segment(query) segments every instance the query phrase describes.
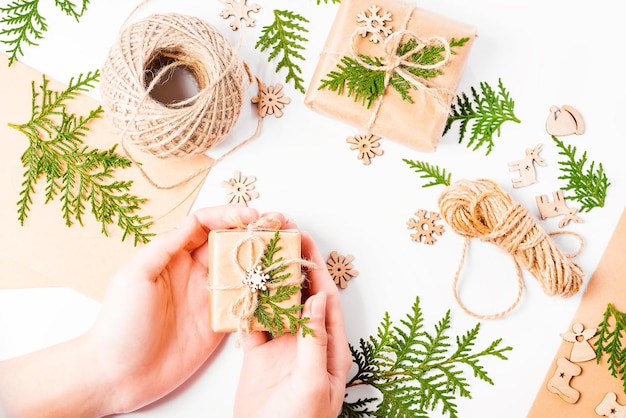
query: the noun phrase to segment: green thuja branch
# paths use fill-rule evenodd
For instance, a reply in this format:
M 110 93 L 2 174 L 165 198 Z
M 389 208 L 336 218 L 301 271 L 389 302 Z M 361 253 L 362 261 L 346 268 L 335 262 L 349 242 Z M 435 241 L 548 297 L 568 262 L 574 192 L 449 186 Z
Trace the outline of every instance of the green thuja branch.
M 8 48 L 6 51 L 9 56 L 8 65 L 11 66 L 18 58 L 18 56 L 23 56 L 23 45 L 37 46 L 39 41 L 44 38 L 44 34 L 48 29 L 45 17 L 38 12 L 39 0 L 15 0 L 6 6 L 0 8 L 0 22 L 4 27 L 0 32 L 0 42 L 4 43 Z M 86 10 L 90 0 L 83 0 L 77 5 L 69 0 L 55 0 L 55 5 L 61 9 L 67 16 L 72 17 L 78 22 Z
M 268 62 L 274 60 L 279 54 L 283 54 L 281 58 L 278 62 L 275 71 L 277 72 L 284 68 L 287 69 L 286 82 L 293 81 L 294 87 L 303 93 L 305 92 L 304 81 L 301 75 L 301 69 L 296 60 L 305 60 L 300 51 L 305 50 L 304 44 L 309 40 L 301 34 L 308 32 L 302 23 L 310 23 L 307 19 L 300 15 L 287 10 L 274 10 L 274 20 L 272 24 L 262 28 L 262 34 L 254 47 L 263 52 L 271 47 L 271 51 L 268 57 Z
M 471 125 L 471 132 L 466 146 L 474 151 L 481 147 L 486 147 L 486 156 L 492 151 L 494 144 L 493 140 L 494 132 L 499 138 L 501 125 L 507 121 L 521 122 L 514 114 L 514 102 L 509 93 L 499 78 L 497 92 L 486 82 L 480 82 L 480 93 L 476 88 L 471 87 L 471 98 L 464 93 L 458 96 L 456 104 L 452 104 L 450 113 L 443 134 L 446 134 L 454 122 L 460 121 L 460 132 L 459 144 L 463 141 L 468 133 L 468 129 Z
M 264 290 L 259 293 L 259 301 L 257 309 L 254 314 L 256 319 L 274 336 L 283 335 L 284 320 L 288 319 L 290 334 L 295 335 L 298 329 L 301 328 L 303 336 L 310 335 L 314 335 L 314 331 L 305 324 L 309 321 L 308 317 L 300 317 L 300 313 L 303 307 L 302 303 L 287 307 L 283 307 L 279 305 L 283 301 L 287 300 L 292 296 L 300 292 L 302 287 L 299 285 L 278 285 L 271 289 Z M 265 249 L 261 261 L 261 265 L 265 268 L 270 268 L 274 265 L 278 264 L 278 266 L 272 269 L 267 273 L 269 277 L 268 282 L 274 284 L 278 284 L 290 277 L 291 273 L 284 272 L 287 266 L 279 264 L 283 261 L 283 257 L 276 257 L 277 253 L 283 248 L 278 245 L 280 238 L 278 230 L 269 242 Z
M 473 376 L 493 385 L 493 382 L 480 362 L 483 358 L 491 356 L 506 360 L 505 353 L 513 348 L 501 346 L 501 339 L 497 339 L 484 349 L 477 351 L 474 347 L 479 332 L 480 324 L 455 339 L 453 343 L 447 333 L 451 327 L 450 311 L 435 325 L 433 332 L 424 331 L 423 316 L 417 297 L 410 313 L 397 325 L 392 322 L 388 313 L 385 314 L 375 336 L 360 340 L 359 347 L 350 346 L 356 369 L 354 376 L 347 381 L 347 389 L 363 385 L 372 386 L 380 394 L 379 398 L 362 398 L 352 402 L 344 401 L 340 417 L 426 417 L 428 412 L 436 408 L 453 418 L 457 416 L 456 397 L 471 397 L 467 371 L 471 371 Z
M 83 226 L 83 216 L 87 209 L 86 203 L 91 204 L 91 211 L 97 221 L 102 225 L 101 232 L 107 236 L 107 226 L 115 222 L 123 230 L 122 241 L 129 235 L 134 235 L 135 244 L 147 242 L 153 234 L 146 231 L 152 223 L 147 216 L 140 216 L 135 213 L 146 200 L 128 193 L 133 181 L 111 181 L 115 168 L 125 168 L 131 166 L 131 161 L 115 153 L 116 146 L 104 151 L 89 148 L 83 144 L 83 138 L 89 130 L 89 122 L 100 117 L 103 111 L 100 106 L 83 117 L 67 112 L 65 102 L 92 88 L 99 78 L 99 71 L 94 71 L 71 79 L 65 91 L 50 90 L 45 75 L 38 92 L 33 81 L 32 90 L 31 120 L 25 123 L 8 125 L 26 136 L 29 144 L 20 158 L 25 169 L 18 205 L 18 220 L 23 225 L 29 213 L 36 184 L 45 177 L 45 204 L 58 197 L 62 204 L 62 215 L 67 227 L 77 222 Z
M 602 321 L 598 327 L 598 337 L 594 344 L 596 352 L 596 361 L 599 365 L 602 355 L 608 355 L 607 363 L 612 376 L 621 379 L 624 390 L 626 393 L 626 376 L 624 373 L 626 369 L 626 350 L 624 350 L 622 343 L 622 338 L 623 334 L 626 330 L 626 313 L 621 312 L 609 303 L 604 313 Z
M 333 4 L 338 4 L 342 1 L 340 0 L 317 0 L 317 3 L 318 5 L 322 3 L 328 4 L 329 2 Z
M 326 88 L 340 95 L 346 92 L 348 97 L 353 97 L 355 102 L 359 102 L 368 109 L 376 99 L 385 93 L 385 81 L 386 73 L 384 67 L 384 59 L 380 57 L 371 57 L 361 54 L 358 59 L 347 56 L 342 57 L 334 70 L 328 73 L 321 81 L 318 89 Z M 422 65 L 432 65 L 441 62 L 443 58 L 444 47 L 437 45 L 429 45 L 407 58 L 409 62 Z M 409 91 L 418 88 L 394 71 L 389 80 L 389 85 L 407 102 L 414 103 Z M 416 68 L 410 65 L 399 65 L 402 70 L 410 73 L 418 79 L 427 79 L 436 77 L 442 73 L 440 69 L 428 69 Z M 418 46 L 416 39 L 410 39 L 398 46 L 397 55 L 403 56 Z M 455 53 L 454 48 L 463 46 L 470 38 L 453 39 L 449 41 L 451 52 Z M 375 68 L 380 66 L 380 70 Z
M 428 183 L 423 185 L 422 187 L 429 187 L 439 185 L 449 186 L 451 182 L 451 174 L 446 172 L 445 168 L 443 169 L 435 165 L 432 165 L 426 162 L 416 160 L 402 159 L 406 164 L 416 172 L 421 174 L 419 178 L 428 179 L 432 179 Z
M 559 155 L 565 156 L 566 160 L 557 162 L 561 167 L 563 174 L 557 178 L 567 181 L 567 185 L 562 190 L 574 192 L 564 197 L 572 199 L 581 204 L 580 211 L 587 212 L 596 207 L 604 207 L 607 189 L 611 185 L 604 171 L 602 163 L 597 164 L 592 160 L 587 168 L 584 166 L 588 163 L 586 150 L 582 155 L 580 159 L 576 159 L 576 147 L 566 144 L 553 135 L 552 137 L 559 149 Z

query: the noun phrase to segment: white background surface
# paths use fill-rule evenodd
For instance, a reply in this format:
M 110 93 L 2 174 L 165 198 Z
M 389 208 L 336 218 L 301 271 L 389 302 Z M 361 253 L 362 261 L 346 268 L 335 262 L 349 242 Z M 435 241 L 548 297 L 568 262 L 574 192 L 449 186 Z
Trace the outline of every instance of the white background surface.
M 595 161 L 602 162 L 612 184 L 604 207 L 582 214 L 583 224 L 570 224 L 564 229 L 580 233 L 586 241 L 583 253 L 575 259 L 586 270 L 585 285 L 594 271 L 624 206 L 623 115 L 622 19 L 617 1 L 596 2 L 563 0 L 515 2 L 492 0 L 420 0 L 419 6 L 477 27 L 479 32 L 458 91 L 467 91 L 484 80 L 495 87 L 500 77 L 515 101 L 515 112 L 522 124 L 505 123 L 489 157 L 458 144 L 455 130 L 442 139 L 437 153 L 421 153 L 383 139 L 384 155 L 364 167 L 344 139 L 357 131 L 352 127 L 312 112 L 303 105 L 303 95 L 287 84 L 286 92 L 292 101 L 282 118 L 266 117 L 260 136 L 237 153 L 225 159 L 210 173 L 194 207 L 222 204 L 226 194 L 220 183 L 231 178 L 234 170 L 257 177 L 256 189 L 261 195 L 249 205 L 262 211 L 275 210 L 284 212 L 315 237 L 324 256 L 333 250 L 353 256 L 359 275 L 341 292 L 350 342 L 372 335 L 386 310 L 397 320 L 407 314 L 415 297 L 419 295 L 428 330 L 451 308 L 454 335 L 461 334 L 478 322 L 455 306 L 451 285 L 464 242 L 449 227 L 432 247 L 412 242 L 405 224 L 417 209 L 436 211 L 441 187 L 422 188 L 423 180 L 402 162 L 402 158 L 421 160 L 447 168 L 453 180 L 491 177 L 538 218 L 535 197 L 563 187 L 557 162 L 562 158 L 544 128 L 550 105 L 570 104 L 582 113 L 586 126 L 585 135 L 562 138 Z M 567 331 L 583 292 L 569 299 L 545 296 L 535 278 L 525 273 L 525 293 L 518 308 L 505 318 L 482 323 L 478 345 L 485 346 L 498 337 L 513 348 L 508 361 L 487 360 L 485 364 L 495 386 L 476 380 L 471 387 L 472 399 L 459 399 L 459 417 L 525 417 L 546 373 L 553 368 L 552 359 L 560 340 L 559 333 Z M 48 19 L 49 29 L 39 47 L 27 48 L 21 61 L 66 84 L 73 75 L 101 67 L 121 25 L 138 2 L 93 0 L 79 25 L 47 1 L 41 1 L 41 13 Z M 98 313 L 99 304 L 69 289 L 0 290 L 0 358 L 8 358 L 70 338 L 89 328 Z M 130 416 L 161 417 L 230 417 L 241 357 L 231 335 L 216 354 L 188 383 L 157 403 Z M 262 26 L 272 23 L 272 9 L 289 9 L 308 17 L 310 32 L 302 74 L 308 84 L 338 5 L 317 5 L 315 0 L 256 0 L 262 6 L 254 28 L 244 28 L 240 56 L 266 84 L 284 83 L 284 73 L 274 73 L 275 63 L 267 63 L 267 54 L 253 49 Z M 469 307 L 485 312 L 500 311 L 515 298 L 515 272 L 511 259 L 491 244 L 472 243 L 465 267 L 462 296 Z M 144 6 L 137 16 L 170 11 L 192 14 L 209 21 L 235 42 L 238 36 L 218 14 L 223 7 L 219 1 L 154 1 Z M 546 167 L 538 169 L 538 184 L 513 190 L 507 163 L 523 157 L 524 150 L 542 142 Z M 208 153 L 215 157 L 254 130 L 252 107 L 246 106 L 237 126 L 224 145 Z M 538 222 L 548 231 L 555 231 L 560 217 Z M 3 204 L 13 204 L 17 199 L 2 197 Z

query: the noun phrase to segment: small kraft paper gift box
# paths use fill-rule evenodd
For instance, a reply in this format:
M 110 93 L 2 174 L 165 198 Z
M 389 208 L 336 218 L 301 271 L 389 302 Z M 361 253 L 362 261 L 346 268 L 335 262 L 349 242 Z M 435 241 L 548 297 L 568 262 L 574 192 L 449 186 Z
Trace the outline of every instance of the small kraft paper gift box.
M 370 0 L 342 0 L 305 97 L 305 104 L 313 110 L 355 126 L 363 133 L 393 140 L 419 151 L 432 152 L 436 150 L 446 124 L 452 103 L 477 32 L 473 26 L 458 22 L 420 8 L 413 3 L 396 0 L 374 2 Z
M 301 318 L 301 293 L 302 283 L 305 277 L 301 267 L 312 264 L 301 259 L 301 236 L 298 230 L 274 230 L 249 228 L 244 230 L 231 229 L 210 231 L 208 240 L 209 260 L 208 282 L 209 296 L 209 318 L 212 329 L 217 332 L 234 332 L 268 331 L 273 335 L 282 335 L 284 331 L 295 333 L 300 326 L 304 332 L 309 330 L 306 326 L 307 318 Z

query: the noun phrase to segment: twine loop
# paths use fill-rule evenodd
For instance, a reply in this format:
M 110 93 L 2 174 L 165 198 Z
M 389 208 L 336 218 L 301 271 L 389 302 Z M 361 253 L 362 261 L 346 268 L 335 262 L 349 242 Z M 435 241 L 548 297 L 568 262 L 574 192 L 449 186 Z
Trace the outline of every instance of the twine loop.
M 275 231 L 280 230 L 281 220 L 271 217 L 261 217 L 254 222 L 243 226 L 240 221 L 234 220 L 233 224 L 240 229 L 246 230 L 247 234 L 238 241 L 233 249 L 232 256 L 233 262 L 240 272 L 242 280 L 236 285 L 210 288 L 210 290 L 225 290 L 240 289 L 240 293 L 231 306 L 230 314 L 239 319 L 238 332 L 250 332 L 259 302 L 259 289 L 245 283 L 250 274 L 266 275 L 274 270 L 296 264 L 308 268 L 315 268 L 316 264 L 300 258 L 284 259 L 265 267 L 261 266 L 265 248 L 265 242 L 255 233 L 259 231 Z M 283 280 L 273 282 L 269 281 L 264 283 L 265 290 L 270 292 L 282 286 L 301 286 L 307 276 L 303 274 L 292 274 Z M 248 245 L 249 260 L 241 260 L 241 250 Z
M 128 139 L 141 150 L 162 158 L 172 156 L 179 157 L 202 154 L 222 141 L 229 133 L 239 117 L 243 105 L 245 73 L 244 65 L 239 61 L 235 50 L 218 30 L 198 17 L 174 14 L 156 14 L 127 26 L 111 49 L 103 67 L 100 86 L 103 106 L 113 126 L 122 132 L 122 139 Z M 176 68 L 185 68 L 197 82 L 198 92 L 191 97 L 172 103 L 163 103 L 150 95 L 157 85 L 171 77 Z
M 517 202 L 494 182 L 487 179 L 480 179 L 476 181 L 462 180 L 448 187 L 439 198 L 439 204 L 442 216 L 454 231 L 465 238 L 465 242 L 460 264 L 455 276 L 453 285 L 455 298 L 463 310 L 470 315 L 483 319 L 492 319 L 502 317 L 516 307 L 521 299 L 523 289 L 522 268 L 528 270 L 538 281 L 546 294 L 569 297 L 578 292 L 583 281 L 584 273 L 581 267 L 569 259 L 579 253 L 583 244 L 582 238 L 578 234 L 567 232 L 580 240 L 581 246 L 577 253 L 564 255 L 551 238 L 551 234 L 547 234 L 523 206 Z M 517 271 L 518 281 L 518 290 L 517 299 L 504 311 L 491 315 L 476 314 L 465 307 L 458 295 L 457 286 L 469 243 L 472 238 L 495 244 L 512 256 Z

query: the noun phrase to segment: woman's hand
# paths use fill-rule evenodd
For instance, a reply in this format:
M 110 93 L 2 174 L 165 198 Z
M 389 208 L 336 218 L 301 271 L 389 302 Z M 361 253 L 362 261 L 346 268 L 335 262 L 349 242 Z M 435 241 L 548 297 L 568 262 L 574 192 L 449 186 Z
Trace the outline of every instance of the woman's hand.
M 310 295 L 306 301 L 302 314 L 310 318 L 308 325 L 315 331 L 315 337 L 288 334 L 272 339 L 264 332 L 252 332 L 241 339 L 244 356 L 240 379 L 236 395 L 234 416 L 238 418 L 268 417 L 277 418 L 314 418 L 337 417 L 340 413 L 345 391 L 346 377 L 352 362 L 347 340 L 338 290 L 325 267 L 325 263 L 310 236 L 302 233 L 302 247 L 303 257 L 317 264 L 318 268 L 309 271 Z

